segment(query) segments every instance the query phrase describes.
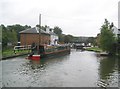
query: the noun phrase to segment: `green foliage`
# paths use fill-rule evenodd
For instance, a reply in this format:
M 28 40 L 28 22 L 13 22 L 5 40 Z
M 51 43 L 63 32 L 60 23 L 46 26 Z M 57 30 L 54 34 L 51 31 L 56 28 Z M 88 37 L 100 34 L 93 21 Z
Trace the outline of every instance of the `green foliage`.
M 61 27 L 60 29 L 58 26 L 56 26 L 53 28 L 55 34 L 56 33 L 57 35 L 61 35 L 62 33 Z
M 115 42 L 115 37 L 112 31 L 111 31 L 109 22 L 108 22 L 106 18 L 105 21 L 101 28 L 100 39 L 100 46 L 102 49 L 102 50 L 112 54 L 115 53 L 115 45 L 114 45 L 116 41 Z
M 13 56 L 17 55 L 26 54 L 30 52 L 30 50 L 18 50 L 14 51 L 17 53 L 15 55 L 13 48 L 9 47 L 5 47 L 7 48 L 4 50 L 2 50 L 2 57 L 6 57 Z
M 0 25 L 0 42 L 2 42 L 2 27 Z
M 7 30 L 5 26 L 3 25 L 1 25 L 2 31 L 2 46 L 3 48 L 7 46 L 8 38 L 7 34 Z
M 64 40 L 65 43 L 71 43 L 73 40 L 73 36 L 71 35 L 65 35 Z
M 95 42 L 95 38 L 94 37 L 90 37 L 87 39 L 87 43 L 91 43 L 94 44 Z
M 19 32 L 26 29 L 32 27 L 27 25 L 23 26 L 22 26 L 18 24 L 14 25 L 10 25 L 6 27 L 3 25 L 1 25 L 2 33 L 2 45 L 3 49 L 6 48 L 8 42 L 14 44 L 12 45 L 16 45 L 17 41 L 20 41 L 20 36 Z
M 9 42 L 15 45 L 17 42 L 17 34 L 14 29 L 10 31 L 8 29 L 7 34 L 7 35 L 9 38 L 8 37 L 8 42 Z
M 59 42 L 62 42 L 63 44 L 64 40 L 65 34 L 61 34 L 60 36 L 59 34 Z
M 14 30 L 16 32 L 17 36 L 17 40 L 20 41 L 20 36 L 19 32 L 28 28 L 30 28 L 32 27 L 27 25 L 23 26 L 18 24 L 14 25 L 7 26 L 7 29 L 11 31 Z
M 98 36 L 95 38 L 95 46 L 101 47 L 100 46 L 100 33 L 96 35 Z
M 120 34 L 118 34 L 118 38 L 117 41 L 120 45 Z

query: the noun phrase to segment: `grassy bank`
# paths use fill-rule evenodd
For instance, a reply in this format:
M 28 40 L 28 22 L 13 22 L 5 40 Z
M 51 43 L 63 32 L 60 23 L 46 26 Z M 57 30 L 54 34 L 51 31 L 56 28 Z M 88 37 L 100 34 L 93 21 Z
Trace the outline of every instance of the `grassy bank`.
M 29 50 L 17 50 L 14 52 L 13 48 L 10 48 L 2 50 L 2 58 L 7 57 L 18 55 L 25 54 L 25 53 L 29 53 L 31 51 Z
M 97 47 L 89 47 L 91 48 L 86 48 L 87 51 L 91 51 L 98 52 L 102 52 L 102 49 L 101 49 Z

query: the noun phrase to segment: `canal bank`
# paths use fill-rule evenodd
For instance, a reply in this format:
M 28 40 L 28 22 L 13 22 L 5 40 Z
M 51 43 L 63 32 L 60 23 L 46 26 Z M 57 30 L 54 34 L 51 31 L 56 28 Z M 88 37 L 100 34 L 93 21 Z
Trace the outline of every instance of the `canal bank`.
M 115 56 L 119 57 L 118 53 L 114 54 L 110 54 L 97 47 L 89 47 L 84 49 L 87 51 L 91 51 L 96 52 L 98 56 L 103 56 L 104 58 L 104 56 L 108 57 Z
M 97 47 L 87 47 L 89 48 L 85 48 L 85 50 L 90 51 L 98 52 L 102 52 L 102 49 L 101 49 Z
M 1 55 L 0 61 L 1 60 L 5 60 L 11 58 L 17 57 L 20 56 L 27 55 L 32 51 L 28 50 L 19 50 L 21 49 L 17 50 L 13 50 L 13 48 L 7 48 L 9 49 L 2 50 Z
M 3 79 L 2 83 L 4 87 L 103 87 L 101 86 L 110 87 L 117 87 L 118 85 L 118 70 L 116 66 L 117 66 L 117 59 L 113 57 L 114 58 L 104 57 L 97 57 L 95 52 L 84 51 L 78 50 L 71 50 L 71 54 L 63 56 L 56 58 L 45 59 L 38 61 L 33 61 L 27 60 L 26 61 L 25 56 L 15 57 L 17 58 L 11 58 L 11 60 L 5 60 L 1 61 L 2 65 L 2 70 L 3 68 L 2 75 L 3 75 L 2 78 Z
M 2 57 L 2 60 L 4 60 L 17 57 L 21 56 L 28 55 L 28 53 L 24 53 L 22 54 L 18 54 L 10 56 L 4 57 Z

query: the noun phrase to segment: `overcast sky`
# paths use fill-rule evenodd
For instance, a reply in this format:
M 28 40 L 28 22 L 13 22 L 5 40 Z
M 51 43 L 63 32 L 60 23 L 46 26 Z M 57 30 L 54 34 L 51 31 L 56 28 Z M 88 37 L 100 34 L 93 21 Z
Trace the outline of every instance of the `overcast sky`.
M 76 36 L 95 36 L 100 32 L 100 28 L 103 23 L 105 18 L 109 19 L 108 20 L 108 21 L 113 22 L 116 27 L 119 27 L 117 26 L 118 24 L 118 1 L 120 0 L 0 0 L 0 24 L 9 25 L 18 24 L 25 25 L 29 25 L 33 27 L 39 22 L 39 13 L 43 14 L 42 15 L 42 25 L 47 25 L 51 27 L 58 26 L 62 29 L 64 34 L 70 34 Z

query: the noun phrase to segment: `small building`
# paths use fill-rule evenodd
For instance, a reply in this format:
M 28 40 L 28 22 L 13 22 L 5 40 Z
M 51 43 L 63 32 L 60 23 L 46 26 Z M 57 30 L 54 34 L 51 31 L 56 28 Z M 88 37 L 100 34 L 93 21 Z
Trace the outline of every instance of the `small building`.
M 50 31 L 51 39 L 51 43 L 49 44 L 53 45 L 57 45 L 58 43 L 58 37 L 55 33 L 51 32 Z
M 112 29 L 113 35 L 114 33 L 116 38 L 117 37 L 119 32 L 118 28 L 115 26 L 113 26 Z
M 50 34 L 45 31 L 41 29 L 40 30 L 40 34 L 39 32 L 39 28 L 37 27 L 33 27 L 35 28 L 30 28 L 22 31 L 18 33 L 20 33 L 20 39 L 21 45 L 32 45 L 34 43 L 37 45 L 42 44 L 40 45 L 46 44 L 50 44 Z
M 50 34 L 50 45 L 57 45 L 58 43 L 58 35 L 53 32 L 53 30 L 48 27 L 46 28 L 46 32 Z

